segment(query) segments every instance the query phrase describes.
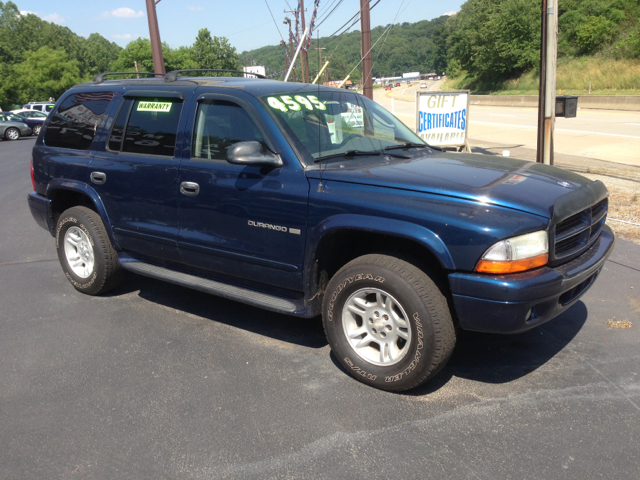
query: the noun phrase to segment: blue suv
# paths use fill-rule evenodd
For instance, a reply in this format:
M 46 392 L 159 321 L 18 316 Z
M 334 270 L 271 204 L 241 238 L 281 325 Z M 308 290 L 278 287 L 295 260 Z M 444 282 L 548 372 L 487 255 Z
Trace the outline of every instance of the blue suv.
M 415 387 L 435 376 L 452 354 L 458 329 L 500 333 L 522 332 L 548 321 L 570 307 L 594 283 L 614 245 L 614 236 L 605 225 L 609 195 L 603 184 L 560 169 L 511 158 L 445 152 L 429 145 L 382 107 L 359 94 L 341 89 L 252 78 L 182 76 L 177 71 L 160 78 L 104 80 L 105 74 L 70 89 L 57 102 L 34 146 L 32 161 L 33 192 L 27 197 L 35 222 L 52 233 L 64 274 L 77 290 L 95 296 L 119 286 L 127 270 L 285 314 L 303 317 L 322 316 L 328 341 L 337 358 L 352 376 L 374 387 L 398 392 Z

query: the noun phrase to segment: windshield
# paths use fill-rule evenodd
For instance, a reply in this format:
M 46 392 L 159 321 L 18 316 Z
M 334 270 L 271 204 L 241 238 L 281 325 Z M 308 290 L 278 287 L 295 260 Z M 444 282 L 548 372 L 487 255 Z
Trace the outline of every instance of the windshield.
M 14 114 L 0 114 L 0 118 L 4 121 L 24 122 L 24 118 Z
M 282 129 L 286 131 L 307 158 L 307 163 L 353 151 L 379 153 L 389 146 L 408 144 L 426 145 L 423 140 L 381 106 L 361 95 L 344 91 L 316 91 L 305 88 L 300 90 L 261 97 L 262 100 L 276 117 Z

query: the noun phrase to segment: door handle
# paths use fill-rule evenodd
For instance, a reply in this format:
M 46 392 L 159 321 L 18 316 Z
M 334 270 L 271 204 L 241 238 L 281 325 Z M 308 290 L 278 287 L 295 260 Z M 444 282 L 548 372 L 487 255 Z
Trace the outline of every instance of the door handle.
M 106 181 L 106 174 L 102 172 L 101 172 L 93 171 L 95 172 L 91 172 L 90 177 L 91 181 L 95 184 L 96 184 L 100 185 L 105 183 Z
M 199 184 L 198 184 L 194 182 L 182 182 L 180 185 L 180 192 L 185 195 L 190 196 L 194 196 L 198 195 L 200 189 Z

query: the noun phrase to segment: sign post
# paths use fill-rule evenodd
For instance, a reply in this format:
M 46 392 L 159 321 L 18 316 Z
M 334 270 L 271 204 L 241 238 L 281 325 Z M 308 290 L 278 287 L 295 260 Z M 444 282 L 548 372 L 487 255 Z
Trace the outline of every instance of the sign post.
M 442 147 L 448 147 L 470 151 L 467 138 L 469 111 L 468 107 L 470 94 L 469 90 L 458 91 L 416 92 L 416 133 L 424 140 L 431 145 Z

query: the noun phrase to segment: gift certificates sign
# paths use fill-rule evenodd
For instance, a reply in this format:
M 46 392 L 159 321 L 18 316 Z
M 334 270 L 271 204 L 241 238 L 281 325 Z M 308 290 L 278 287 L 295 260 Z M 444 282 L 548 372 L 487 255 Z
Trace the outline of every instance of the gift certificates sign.
M 431 145 L 440 146 L 460 146 L 465 144 L 467 136 L 469 91 L 447 92 L 422 92 L 418 91 L 416 99 L 416 131 L 421 138 Z

